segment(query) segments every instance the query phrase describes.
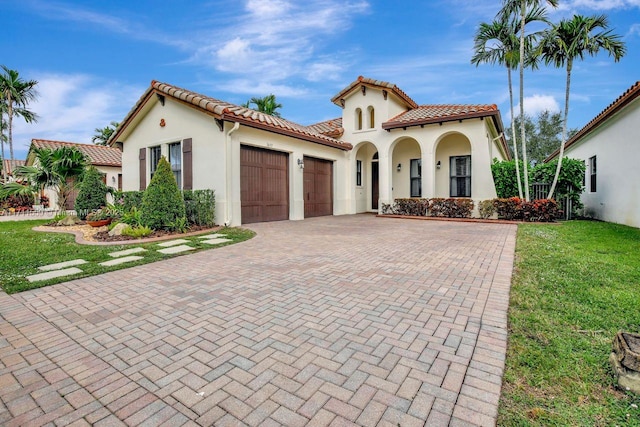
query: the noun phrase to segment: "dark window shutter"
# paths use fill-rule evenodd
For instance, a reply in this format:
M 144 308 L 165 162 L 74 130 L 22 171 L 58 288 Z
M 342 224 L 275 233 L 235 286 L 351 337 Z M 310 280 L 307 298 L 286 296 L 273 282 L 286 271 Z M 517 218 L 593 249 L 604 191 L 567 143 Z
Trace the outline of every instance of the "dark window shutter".
M 139 175 L 140 187 L 140 191 L 144 191 L 146 188 L 146 148 L 141 148 L 139 151 Z
M 183 154 L 182 158 L 183 164 L 183 190 L 191 190 L 193 186 L 192 157 L 192 138 L 187 138 L 182 141 L 182 150 Z

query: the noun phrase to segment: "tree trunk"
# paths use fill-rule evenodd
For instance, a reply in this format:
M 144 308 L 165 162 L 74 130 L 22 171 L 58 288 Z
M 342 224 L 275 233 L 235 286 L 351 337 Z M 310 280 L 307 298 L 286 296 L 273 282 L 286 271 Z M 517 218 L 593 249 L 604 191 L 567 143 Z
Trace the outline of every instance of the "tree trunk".
M 512 81 L 511 70 L 509 66 L 507 66 L 508 74 L 508 80 L 510 99 L 510 106 L 511 132 L 513 141 L 513 145 L 515 164 L 519 198 L 523 198 L 521 179 L 520 175 L 519 166 L 518 154 L 517 147 L 517 142 L 515 124 L 514 116 L 513 95 Z
M 13 111 L 13 107 L 12 103 L 11 94 L 7 94 L 7 98 L 8 124 L 8 139 L 10 154 L 11 163 L 15 162 L 14 161 L 14 154 L 12 140 L 12 133 Z
M 572 60 L 568 58 L 567 65 L 567 77 L 566 81 L 565 104 L 563 123 L 562 135 L 560 149 L 558 156 L 558 161 L 554 179 L 547 198 L 550 199 L 552 198 L 559 178 L 559 174 L 560 174 L 566 141 L 567 133 L 567 126 L 569 107 L 570 82 L 571 78 L 572 64 Z
M 519 101 L 520 105 L 521 129 L 521 141 L 523 161 L 523 167 L 525 191 L 525 200 L 529 202 L 530 196 L 528 174 L 528 165 L 526 143 L 526 139 L 524 113 L 524 49 L 525 30 L 526 8 L 526 0 L 521 0 L 521 24 L 519 68 L 520 78 L 520 97 Z
M 1 154 L 3 163 L 4 163 L 5 157 L 4 137 L 3 130 L 4 119 L 3 114 L 0 114 L 0 136 Z M 7 177 L 7 173 L 6 169 L 2 163 L 2 176 L 4 181 L 6 182 Z

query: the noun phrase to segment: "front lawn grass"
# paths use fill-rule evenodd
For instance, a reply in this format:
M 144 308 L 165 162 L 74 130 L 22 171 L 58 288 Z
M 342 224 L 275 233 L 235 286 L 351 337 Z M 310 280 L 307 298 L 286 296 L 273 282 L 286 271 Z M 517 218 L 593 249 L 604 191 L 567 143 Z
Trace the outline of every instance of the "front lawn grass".
M 510 297 L 508 350 L 498 422 L 502 426 L 640 426 L 640 396 L 616 389 L 608 360 L 612 347 L 612 341 L 617 331 L 640 332 L 640 230 L 615 224 L 583 221 L 572 221 L 557 225 L 525 224 L 518 227 L 516 262 Z
M 255 235 L 254 231 L 238 228 L 225 228 L 217 231 L 233 241 L 214 246 L 203 244 L 199 236 L 185 237 L 176 234 L 175 239 L 183 238 L 190 241 L 189 246 L 194 246 L 195 250 L 173 255 L 163 254 L 157 251 L 159 242 L 153 243 L 105 246 L 83 245 L 76 243 L 74 235 L 65 233 L 49 233 L 32 231 L 33 227 L 46 224 L 50 220 L 38 220 L 36 221 L 20 221 L 0 222 L 0 283 L 5 292 L 9 294 L 112 271 L 192 253 L 206 249 L 210 250 L 250 239 Z M 24 277 L 39 273 L 38 267 L 45 265 L 68 261 L 74 259 L 84 259 L 89 263 L 78 266 L 84 273 L 71 276 L 30 283 Z M 128 249 L 134 247 L 144 247 L 148 252 L 134 255 L 142 255 L 144 259 L 110 267 L 100 266 L 99 263 L 113 259 L 107 253 Z

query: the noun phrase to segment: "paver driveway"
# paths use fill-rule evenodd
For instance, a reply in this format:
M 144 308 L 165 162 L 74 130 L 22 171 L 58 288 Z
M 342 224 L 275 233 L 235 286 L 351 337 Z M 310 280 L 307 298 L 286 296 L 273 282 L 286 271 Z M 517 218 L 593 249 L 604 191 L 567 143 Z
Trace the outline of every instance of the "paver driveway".
M 506 312 L 515 241 L 515 226 L 508 225 L 381 219 L 365 214 L 253 225 L 259 236 L 248 242 L 9 296 L 0 294 L 0 425 L 186 425 L 402 425 L 494 425 L 506 347 Z

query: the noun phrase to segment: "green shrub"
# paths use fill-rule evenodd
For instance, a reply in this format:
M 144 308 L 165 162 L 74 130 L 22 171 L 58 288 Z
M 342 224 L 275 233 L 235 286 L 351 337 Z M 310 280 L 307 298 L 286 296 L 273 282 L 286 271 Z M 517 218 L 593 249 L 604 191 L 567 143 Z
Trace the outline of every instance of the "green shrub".
M 123 213 L 130 212 L 133 207 L 139 208 L 142 203 L 143 191 L 119 191 L 114 194 L 114 205 Z
M 79 191 L 75 201 L 74 209 L 75 209 L 79 218 L 84 220 L 90 212 L 102 208 L 106 203 L 106 196 L 110 191 L 106 185 L 102 182 L 102 175 L 95 167 L 91 166 L 84 173 L 79 186 Z
M 496 190 L 497 196 L 502 199 L 519 196 L 516 172 L 515 161 L 499 161 L 494 158 L 491 168 Z M 524 175 L 522 163 L 519 162 L 521 179 Z
M 183 190 L 183 196 L 185 207 L 186 217 L 189 224 L 201 226 L 211 226 L 215 225 L 215 194 L 214 190 Z
M 434 198 L 429 200 L 429 216 L 436 217 L 463 218 L 470 218 L 474 207 L 474 203 L 472 199 L 452 198 Z
M 143 195 L 140 209 L 142 213 L 141 216 L 142 224 L 153 229 L 172 229 L 178 220 L 185 217 L 185 204 L 171 169 L 170 165 L 163 155 L 159 162 L 155 173 Z
M 154 232 L 151 228 L 144 226 L 140 226 L 134 227 L 128 226 L 122 230 L 122 234 L 128 236 L 136 238 L 139 238 L 148 236 Z
M 6 209 L 9 208 L 13 208 L 17 210 L 27 210 L 31 209 L 35 201 L 35 196 L 31 193 L 29 194 L 22 194 L 8 195 L 3 199 L 1 203 L 1 207 Z
M 478 208 L 479 214 L 481 218 L 486 219 L 491 218 L 496 212 L 496 208 L 493 200 L 484 200 L 479 202 Z
M 133 206 L 129 211 L 122 214 L 120 222 L 127 224 L 133 227 L 138 227 L 142 225 L 142 215 L 140 210 Z
M 583 207 L 580 197 L 584 190 L 585 164 L 582 160 L 576 159 L 571 159 L 564 157 L 554 196 L 552 197 L 556 200 L 560 200 L 567 197 L 572 201 L 572 205 L 575 211 Z M 559 160 L 555 159 L 550 162 L 537 165 L 531 172 L 531 178 L 530 182 L 539 182 L 552 183 Z

